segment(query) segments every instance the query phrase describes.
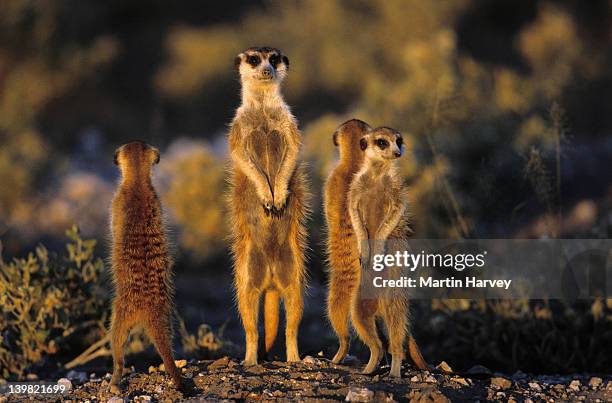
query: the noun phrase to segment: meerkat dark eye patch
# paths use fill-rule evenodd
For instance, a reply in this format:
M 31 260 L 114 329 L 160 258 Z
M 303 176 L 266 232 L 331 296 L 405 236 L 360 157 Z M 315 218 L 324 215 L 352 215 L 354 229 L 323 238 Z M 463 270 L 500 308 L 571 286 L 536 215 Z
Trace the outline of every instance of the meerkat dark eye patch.
M 275 68 L 276 68 L 280 61 L 280 57 L 276 54 L 273 54 L 269 57 L 269 61 L 271 65 Z
M 367 147 L 368 145 L 367 143 L 367 139 L 363 138 L 361 138 L 360 141 L 360 147 L 363 152 Z
M 380 149 L 384 149 L 388 147 L 389 145 L 388 141 L 383 139 L 378 139 L 376 140 L 376 144 Z
M 251 65 L 253 67 L 255 67 L 260 64 L 261 60 L 259 56 L 255 55 L 251 55 L 247 57 L 247 63 Z

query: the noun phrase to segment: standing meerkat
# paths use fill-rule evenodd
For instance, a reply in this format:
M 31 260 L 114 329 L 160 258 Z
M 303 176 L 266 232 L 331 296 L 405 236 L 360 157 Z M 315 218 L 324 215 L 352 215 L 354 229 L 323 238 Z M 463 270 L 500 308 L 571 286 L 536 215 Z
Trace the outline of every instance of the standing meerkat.
M 239 310 L 246 335 L 245 365 L 255 365 L 257 361 L 259 299 L 264 294 L 264 324 L 266 353 L 272 346 L 277 334 L 279 315 L 279 300 L 282 295 L 286 314 L 286 347 L 287 361 L 299 361 L 297 337 L 303 309 L 303 291 L 305 280 L 305 222 L 307 215 L 307 199 L 306 178 L 297 160 L 301 139 L 296 120 L 281 95 L 280 88 L 289 68 L 289 59 L 280 50 L 268 47 L 248 48 L 236 57 L 235 66 L 240 74 L 242 90 L 242 103 L 237 110 L 229 131 L 229 146 L 232 165 L 230 181 L 229 201 L 231 222 L 231 237 L 236 295 Z
M 110 385 L 111 392 L 118 393 L 124 362 L 124 346 L 130 331 L 135 325 L 142 325 L 152 341 L 163 361 L 165 367 L 177 388 L 182 388 L 183 384 L 180 373 L 174 362 L 172 348 L 172 322 L 173 306 L 172 263 L 169 253 L 160 202 L 151 181 L 152 165 L 159 163 L 160 154 L 157 149 L 139 140 L 125 144 L 116 150 L 114 159 L 121 172 L 121 180 L 112 203 L 111 229 L 112 233 L 112 252 L 111 261 L 115 290 L 115 294 L 112 305 L 111 342 L 113 361 L 113 373 Z
M 339 348 L 332 361 L 336 364 L 340 363 L 348 353 L 350 338 L 349 318 L 351 309 L 351 298 L 359 286 L 360 270 L 358 246 L 352 226 L 348 206 L 348 197 L 350 186 L 354 176 L 361 168 L 364 158 L 364 152 L 360 147 L 360 139 L 372 130 L 367 123 L 357 119 L 353 119 L 344 123 L 334 132 L 333 142 L 339 151 L 339 162 L 327 179 L 324 189 L 324 209 L 327 228 L 327 254 L 329 269 L 329 275 L 327 309 L 328 317 L 333 328 L 339 339 Z
M 360 140 L 360 146 L 365 152 L 365 161 L 350 186 L 349 199 L 349 213 L 356 236 L 361 262 L 362 281 L 369 275 L 371 256 L 384 253 L 386 249 L 396 248 L 401 251 L 411 230 L 407 218 L 407 194 L 394 162 L 403 154 L 403 142 L 402 135 L 394 129 L 382 127 L 373 130 Z M 419 369 L 429 369 L 409 328 L 409 300 L 404 292 L 395 292 L 375 298 L 361 296 L 361 288 L 358 288 L 353 301 L 352 318 L 353 324 L 359 336 L 370 349 L 370 359 L 363 372 L 371 373 L 376 369 L 382 354 L 382 344 L 378 336 L 375 322 L 377 318 L 382 318 L 386 326 L 389 339 L 389 351 L 392 355 L 391 376 L 400 377 L 401 363 L 405 356 L 404 345 L 407 337 L 410 356 Z M 393 253 L 390 249 L 386 253 Z

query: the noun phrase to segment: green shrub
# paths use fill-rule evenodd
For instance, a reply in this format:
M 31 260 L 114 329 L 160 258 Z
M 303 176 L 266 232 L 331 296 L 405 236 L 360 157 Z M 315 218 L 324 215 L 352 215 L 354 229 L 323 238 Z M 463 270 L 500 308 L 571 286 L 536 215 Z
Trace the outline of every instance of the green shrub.
M 0 376 L 7 378 L 22 378 L 26 374 L 44 365 L 49 357 L 62 351 L 75 343 L 76 335 L 80 336 L 79 340 L 87 340 L 98 335 L 104 331 L 104 324 L 107 316 L 108 294 L 104 292 L 101 277 L 104 266 L 102 259 L 94 257 L 95 240 L 82 240 L 77 228 L 73 227 L 65 233 L 69 239 L 66 247 L 66 253 L 60 256 L 50 252 L 43 246 L 39 246 L 25 258 L 14 259 L 10 262 L 4 262 L 0 257 Z

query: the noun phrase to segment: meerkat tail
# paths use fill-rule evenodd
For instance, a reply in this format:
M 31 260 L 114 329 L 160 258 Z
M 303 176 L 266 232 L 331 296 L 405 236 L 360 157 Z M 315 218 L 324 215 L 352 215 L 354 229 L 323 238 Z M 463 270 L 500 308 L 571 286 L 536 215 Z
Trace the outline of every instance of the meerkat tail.
M 408 343 L 408 347 L 410 356 L 412 360 L 419 369 L 426 370 L 431 369 L 423 357 L 417 343 L 413 336 L 409 336 Z
M 265 349 L 266 353 L 270 351 L 275 341 L 277 335 L 279 322 L 279 307 L 280 301 L 279 292 L 276 290 L 267 290 L 264 297 L 264 318 L 265 340 Z

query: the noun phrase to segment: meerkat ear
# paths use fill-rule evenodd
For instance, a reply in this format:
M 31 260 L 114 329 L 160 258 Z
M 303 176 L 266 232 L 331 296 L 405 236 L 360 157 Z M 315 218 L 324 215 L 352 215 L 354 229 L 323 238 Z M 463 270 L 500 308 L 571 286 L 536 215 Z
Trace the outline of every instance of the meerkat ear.
M 286 68 L 288 71 L 290 63 L 289 62 L 289 58 L 287 56 L 283 55 L 282 58 L 283 63 L 286 65 Z
M 113 157 L 114 163 L 115 165 L 119 165 L 119 159 L 118 161 L 119 154 L 119 150 L 116 150 L 114 153 L 114 159 Z
M 333 142 L 334 146 L 338 147 L 337 146 L 339 145 L 338 142 L 337 138 L 338 134 L 338 133 L 336 130 L 333 134 Z
M 234 68 L 237 72 L 239 69 L 240 65 L 242 61 L 241 55 L 239 55 L 235 57 L 234 62 Z
M 360 139 L 360 147 L 362 151 L 366 150 L 367 146 L 368 146 L 367 141 L 367 140 L 365 137 Z
M 160 154 L 159 150 L 155 149 L 154 150 L 154 159 L 153 163 L 154 165 L 159 163 L 160 161 Z

